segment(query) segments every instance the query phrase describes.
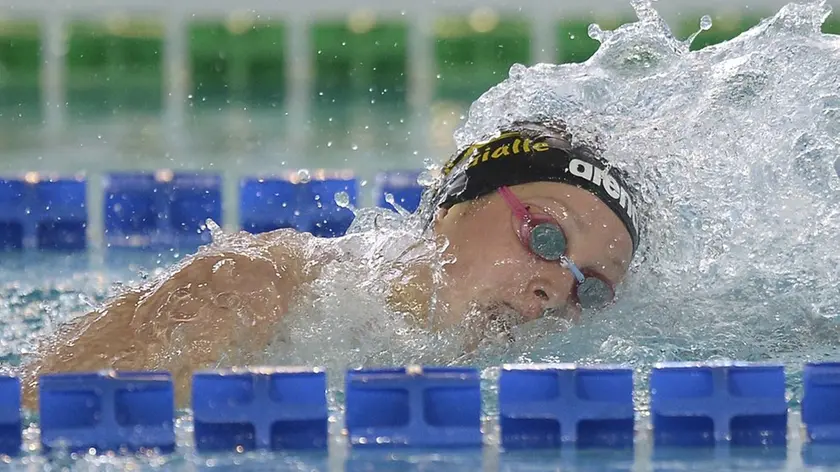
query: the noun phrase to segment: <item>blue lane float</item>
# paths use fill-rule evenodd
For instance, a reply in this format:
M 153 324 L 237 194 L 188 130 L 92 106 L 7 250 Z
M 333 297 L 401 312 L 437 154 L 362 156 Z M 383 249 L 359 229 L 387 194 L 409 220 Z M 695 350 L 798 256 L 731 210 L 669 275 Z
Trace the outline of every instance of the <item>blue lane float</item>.
M 354 213 L 348 208 L 339 206 L 336 202 L 335 196 L 342 192 L 346 195 L 348 204 L 355 206 L 358 198 L 358 188 L 356 179 L 348 172 L 334 174 L 330 176 L 317 176 L 306 185 L 307 203 L 313 207 L 308 224 L 308 228 L 304 230 L 320 237 L 336 237 L 344 235 L 354 219 Z
M 222 227 L 222 180 L 220 175 L 200 172 L 190 172 L 176 173 L 163 170 L 158 172 L 114 173 L 107 175 L 104 184 L 104 217 L 105 241 L 108 247 L 152 249 L 172 247 L 192 248 L 210 242 L 211 237 L 205 223 L 210 218 Z
M 783 451 L 786 440 L 788 407 L 785 395 L 785 372 L 780 364 L 714 363 L 657 363 L 650 376 L 652 432 L 656 454 L 669 454 L 668 446 L 708 446 L 727 452 L 730 446 L 760 446 L 750 450 Z M 506 451 L 559 447 L 571 442 L 577 447 L 605 447 L 615 451 L 631 451 L 633 416 L 633 372 L 620 366 L 527 365 L 503 367 L 498 381 L 501 442 Z M 468 368 L 408 368 L 351 370 L 345 375 L 345 433 L 354 447 L 473 448 L 482 446 L 481 415 L 481 381 L 477 370 Z M 324 449 L 328 441 L 325 373 L 318 369 L 275 368 L 196 373 L 192 387 L 196 446 L 200 451 L 262 449 Z M 173 424 L 173 383 L 168 373 L 122 373 L 46 374 L 39 379 L 41 443 L 46 452 L 56 448 L 133 451 L 150 447 L 169 452 L 175 448 Z M 830 447 L 838 442 L 840 363 L 812 363 L 805 366 L 802 418 L 808 432 L 810 461 L 833 461 Z M 15 377 L 0 378 L 0 454 L 16 454 L 20 448 L 20 381 Z M 714 451 L 700 447 L 695 451 Z
M 503 366 L 499 380 L 499 417 L 502 446 L 506 449 L 541 448 L 555 448 L 569 442 L 580 448 L 591 447 L 627 448 L 633 446 L 634 430 L 633 369 L 614 366 L 579 367 L 572 364 L 552 365 L 515 365 Z
M 840 443 L 840 363 L 833 362 L 825 363 L 809 363 L 804 366 L 803 375 L 804 393 L 802 401 L 802 421 L 805 425 L 809 440 L 816 444 L 835 444 Z
M 392 194 L 395 203 L 409 211 L 414 212 L 418 208 L 424 189 L 417 181 L 421 173 L 420 171 L 412 170 L 398 170 L 378 173 L 375 182 L 375 201 L 377 206 L 384 208 L 392 208 L 392 206 L 386 199 L 386 194 Z
M 28 196 L 29 192 L 26 182 L 22 179 L 2 178 L 0 182 L 0 250 L 22 250 L 24 246 L 24 241 L 28 223 L 29 200 Z
M 349 205 L 355 205 L 358 197 L 358 189 L 356 180 L 350 172 L 337 172 L 313 171 L 306 180 L 302 182 L 300 173 L 291 173 L 279 176 L 249 177 L 240 181 L 240 196 L 239 201 L 240 227 L 251 233 L 261 233 L 283 228 L 292 228 L 321 237 L 334 237 L 344 235 L 355 216 L 350 209 L 337 205 L 334 196 L 340 192 L 346 193 Z
M 104 178 L 104 220 L 105 242 L 110 247 L 149 248 L 159 239 L 158 235 L 166 206 L 162 181 L 153 173 L 113 173 Z
M 0 250 L 19 250 L 29 248 L 69 251 L 84 250 L 87 246 L 87 193 L 86 181 L 82 176 L 68 177 L 53 177 L 40 175 L 36 173 L 29 173 L 21 177 L 0 179 Z
M 211 233 L 207 230 L 207 220 L 212 219 L 219 227 L 223 226 L 222 203 L 222 178 L 219 174 L 205 173 L 182 172 L 173 174 L 169 200 L 169 227 L 172 233 L 171 245 L 183 247 L 195 247 L 212 242 Z
M 0 454 L 11 456 L 16 456 L 21 452 L 22 441 L 21 398 L 21 386 L 20 381 L 17 377 L 9 376 L 0 376 Z
M 347 372 L 346 381 L 346 407 L 345 422 L 351 445 L 361 447 L 462 448 L 482 446 L 480 377 L 477 370 L 469 368 L 429 367 L 410 366 L 405 368 L 383 369 L 360 369 Z
M 651 410 L 654 441 L 657 446 L 713 446 L 717 443 L 727 442 L 735 446 L 763 446 L 782 445 L 786 443 L 787 423 L 787 402 L 785 396 L 785 375 L 783 366 L 745 363 L 664 363 L 655 365 L 650 378 Z
M 98 451 L 139 451 L 153 449 L 166 453 L 175 450 L 174 413 L 174 393 L 171 374 L 158 372 L 107 372 L 54 374 L 41 376 L 39 380 L 39 406 L 42 447 L 46 452 L 57 448 L 73 451 L 87 451 L 92 448 Z
M 194 415 L 195 448 L 200 451 L 227 451 L 306 449 L 326 449 L 328 437 L 328 410 L 326 400 L 326 374 L 320 369 L 271 368 L 272 369 L 199 372 L 194 375 L 192 387 L 192 404 Z
M 267 232 L 283 228 L 297 228 L 301 212 L 298 206 L 297 184 L 287 179 L 275 178 L 246 178 L 240 184 L 240 194 L 239 205 L 240 227 L 246 231 L 255 234 Z
M 61 178 L 40 180 L 35 186 L 35 204 L 33 209 L 37 219 L 35 231 L 36 235 L 36 247 L 40 249 L 65 250 L 84 250 L 87 246 L 87 193 L 86 181 L 81 177 L 74 178 Z

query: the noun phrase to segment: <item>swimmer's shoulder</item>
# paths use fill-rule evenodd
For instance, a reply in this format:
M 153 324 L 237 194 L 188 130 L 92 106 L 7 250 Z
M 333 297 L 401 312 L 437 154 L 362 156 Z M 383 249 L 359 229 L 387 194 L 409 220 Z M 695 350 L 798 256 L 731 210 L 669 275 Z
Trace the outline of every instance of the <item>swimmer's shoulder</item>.
M 337 258 L 340 251 L 336 239 L 315 237 L 310 233 L 302 232 L 292 229 L 284 228 L 262 233 L 256 236 L 263 249 L 268 251 L 272 260 L 300 278 L 299 282 L 310 281 L 315 278 L 324 264 Z

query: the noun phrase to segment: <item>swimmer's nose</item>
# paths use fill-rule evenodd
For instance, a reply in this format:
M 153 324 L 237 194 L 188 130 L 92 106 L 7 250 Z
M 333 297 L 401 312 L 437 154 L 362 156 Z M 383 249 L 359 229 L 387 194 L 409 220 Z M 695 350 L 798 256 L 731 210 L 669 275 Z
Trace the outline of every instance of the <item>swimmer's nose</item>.
M 525 293 L 526 297 L 526 303 L 523 312 L 528 321 L 540 318 L 545 312 L 554 310 L 562 312 L 568 301 L 569 295 L 567 290 L 563 296 L 562 287 L 553 286 L 544 280 L 538 279 L 534 279 L 528 285 Z

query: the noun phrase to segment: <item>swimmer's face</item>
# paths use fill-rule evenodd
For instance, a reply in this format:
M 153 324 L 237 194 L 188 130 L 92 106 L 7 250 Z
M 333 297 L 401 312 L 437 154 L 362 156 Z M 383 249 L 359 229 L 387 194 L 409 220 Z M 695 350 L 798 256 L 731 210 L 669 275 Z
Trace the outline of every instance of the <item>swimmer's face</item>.
M 516 233 L 521 223 L 497 191 L 476 200 L 456 205 L 439 213 L 435 228 L 437 233 L 446 237 L 449 243 L 448 251 L 456 260 L 447 266 L 445 286 L 440 298 L 447 306 L 440 321 L 444 327 L 463 323 L 465 316 L 478 317 L 483 326 L 501 316 L 507 326 L 529 322 L 546 314 L 577 322 L 582 312 L 574 298 L 575 280 L 570 270 L 559 263 L 541 259 L 524 246 Z M 562 228 L 567 238 L 567 255 L 586 275 L 596 275 L 614 286 L 622 281 L 628 269 L 632 254 L 632 243 L 628 232 L 618 217 L 600 200 L 589 192 L 567 184 L 548 182 L 538 182 L 509 187 L 515 195 L 534 215 L 550 217 Z

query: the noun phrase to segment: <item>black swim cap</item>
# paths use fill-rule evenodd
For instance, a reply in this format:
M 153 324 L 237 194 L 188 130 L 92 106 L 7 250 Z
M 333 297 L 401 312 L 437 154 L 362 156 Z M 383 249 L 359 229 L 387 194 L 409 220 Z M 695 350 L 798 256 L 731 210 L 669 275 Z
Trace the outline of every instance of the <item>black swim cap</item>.
M 495 191 L 501 187 L 543 181 L 566 183 L 587 190 L 605 203 L 621 220 L 630 234 L 635 254 L 639 241 L 639 226 L 635 194 L 628 184 L 628 175 L 611 165 L 590 147 L 571 144 L 571 136 L 562 124 L 516 123 L 488 141 L 471 145 L 454 155 L 443 168 L 443 181 L 437 201 L 442 208 L 449 208 L 458 203 L 475 199 Z

